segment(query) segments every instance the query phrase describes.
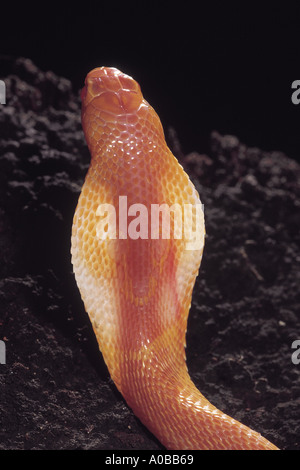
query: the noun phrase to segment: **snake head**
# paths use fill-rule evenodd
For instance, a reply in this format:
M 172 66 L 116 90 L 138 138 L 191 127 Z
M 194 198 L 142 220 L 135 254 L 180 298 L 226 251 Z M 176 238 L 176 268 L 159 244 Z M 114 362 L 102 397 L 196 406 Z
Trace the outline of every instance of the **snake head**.
M 97 112 L 114 115 L 114 117 L 122 115 L 135 113 L 139 108 L 143 101 L 143 97 L 138 83 L 129 76 L 112 67 L 98 67 L 89 72 L 85 80 L 85 85 L 81 92 L 82 106 L 83 114 L 88 108 L 92 108 L 92 112 Z

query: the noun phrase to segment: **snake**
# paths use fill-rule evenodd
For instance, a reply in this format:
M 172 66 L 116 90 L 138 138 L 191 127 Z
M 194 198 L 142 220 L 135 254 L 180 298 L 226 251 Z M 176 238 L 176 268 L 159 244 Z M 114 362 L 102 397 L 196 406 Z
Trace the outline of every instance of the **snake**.
M 113 67 L 101 67 L 93 68 L 87 75 L 81 94 L 81 121 L 91 160 L 79 197 L 73 220 L 71 240 L 71 256 L 75 279 L 111 378 L 133 412 L 167 450 L 223 450 L 248 449 L 274 450 L 278 448 L 257 432 L 222 412 L 203 396 L 190 377 L 186 361 L 186 331 L 193 290 L 203 254 L 205 235 L 204 213 L 199 195 L 189 177 L 167 145 L 160 118 L 143 96 L 139 84 L 130 76 Z

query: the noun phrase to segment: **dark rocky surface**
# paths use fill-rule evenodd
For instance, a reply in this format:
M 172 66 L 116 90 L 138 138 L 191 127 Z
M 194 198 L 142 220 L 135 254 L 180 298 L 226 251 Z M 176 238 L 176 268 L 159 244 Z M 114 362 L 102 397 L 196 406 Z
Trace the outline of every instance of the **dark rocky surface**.
M 112 383 L 100 353 L 74 279 L 70 259 L 70 237 L 73 213 L 89 162 L 89 155 L 81 129 L 79 94 L 73 92 L 70 82 L 49 72 L 42 73 L 29 60 L 19 59 L 7 67 L 6 88 L 7 104 L 0 106 L 0 338 L 6 345 L 6 364 L 0 364 L 0 449 L 159 449 L 163 448 L 134 416 Z M 202 393 L 220 409 L 260 432 L 283 449 L 300 449 L 300 366 L 291 362 L 292 342 L 300 337 L 299 307 L 300 303 L 300 166 L 280 152 L 267 152 L 241 144 L 236 137 L 212 133 L 210 155 L 194 153 L 184 156 L 174 133 L 171 129 L 167 136 L 171 146 L 195 184 L 205 205 L 207 238 L 201 270 L 195 286 L 187 333 L 187 357 L 190 373 Z

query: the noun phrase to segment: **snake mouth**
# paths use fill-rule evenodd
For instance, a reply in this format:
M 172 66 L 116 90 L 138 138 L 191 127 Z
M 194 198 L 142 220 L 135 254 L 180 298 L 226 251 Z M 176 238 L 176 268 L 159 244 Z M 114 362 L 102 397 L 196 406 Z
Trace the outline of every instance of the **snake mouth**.
M 82 105 L 84 109 L 90 106 L 114 115 L 119 115 L 130 114 L 136 112 L 143 101 L 143 97 L 138 83 L 129 76 L 114 68 L 108 67 L 100 67 L 92 70 L 87 76 L 85 80 L 85 85 L 81 92 Z

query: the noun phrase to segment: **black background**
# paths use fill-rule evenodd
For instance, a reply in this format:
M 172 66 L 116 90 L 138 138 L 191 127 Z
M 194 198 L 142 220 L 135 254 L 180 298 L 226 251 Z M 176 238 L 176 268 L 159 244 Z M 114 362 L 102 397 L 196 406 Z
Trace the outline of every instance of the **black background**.
M 300 138 L 299 134 L 300 106 L 291 104 L 292 82 L 300 78 L 300 6 L 289 2 L 276 3 L 230 2 L 141 2 L 137 4 L 130 2 L 43 2 L 34 7 L 28 2 L 1 6 L 0 54 L 1 58 L 0 79 L 5 73 L 5 56 L 23 56 L 31 58 L 42 70 L 50 70 L 71 80 L 76 90 L 82 86 L 86 74 L 91 68 L 102 65 L 115 66 L 134 77 L 141 85 L 144 96 L 153 106 L 161 117 L 164 127 L 173 126 L 177 132 L 185 153 L 192 151 L 207 152 L 209 148 L 209 135 L 212 130 L 237 135 L 241 141 L 250 146 L 258 146 L 265 150 L 280 150 L 300 161 Z

